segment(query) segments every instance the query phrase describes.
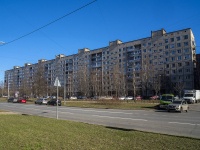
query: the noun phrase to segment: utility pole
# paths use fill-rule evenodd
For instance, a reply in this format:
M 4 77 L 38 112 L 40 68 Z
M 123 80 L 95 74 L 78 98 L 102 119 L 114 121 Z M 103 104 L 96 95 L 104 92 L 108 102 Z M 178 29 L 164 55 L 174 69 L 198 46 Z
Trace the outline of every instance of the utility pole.
M 8 96 L 7 94 L 9 100 L 10 94 L 9 90 L 10 92 L 9 82 L 9 78 L 10 74 L 8 74 L 8 81 L 7 79 L 8 85 Z
M 64 72 L 64 106 L 66 103 L 66 98 L 65 100 L 66 96 L 66 74 Z

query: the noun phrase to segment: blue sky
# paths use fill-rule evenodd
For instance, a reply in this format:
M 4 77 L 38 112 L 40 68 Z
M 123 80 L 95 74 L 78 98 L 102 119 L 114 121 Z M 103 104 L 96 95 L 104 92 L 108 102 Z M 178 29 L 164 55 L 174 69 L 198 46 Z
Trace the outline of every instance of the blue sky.
M 107 46 L 109 42 L 114 40 L 119 39 L 125 42 L 151 36 L 150 35 L 151 31 L 158 30 L 163 28 L 168 32 L 170 32 L 187 28 L 191 28 L 195 36 L 197 46 L 200 46 L 200 36 L 199 32 L 200 22 L 200 1 L 194 0 L 111 0 L 98 0 L 90 5 L 32 34 L 21 39 L 4 46 L 0 45 L 0 49 L 1 53 L 0 58 L 0 81 L 4 80 L 4 71 L 12 69 L 15 66 L 24 66 L 25 63 L 36 63 L 40 59 L 45 59 L 49 60 L 54 59 L 56 55 L 61 54 L 69 55 L 77 53 L 78 49 L 85 48 L 94 49 Z M 0 0 L 0 41 L 6 42 L 6 43 L 22 36 L 55 20 L 60 17 L 73 11 L 92 1 L 93 0 L 16 0 Z M 200 53 L 200 47 L 197 47 L 197 53 Z

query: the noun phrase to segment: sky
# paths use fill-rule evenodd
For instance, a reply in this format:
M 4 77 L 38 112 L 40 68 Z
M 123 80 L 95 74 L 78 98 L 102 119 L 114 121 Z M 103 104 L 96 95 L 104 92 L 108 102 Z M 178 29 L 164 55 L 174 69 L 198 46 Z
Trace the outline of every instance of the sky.
M 163 28 L 168 32 L 172 32 L 177 30 L 181 30 L 187 28 L 191 28 L 194 34 L 196 42 L 196 52 L 200 54 L 200 1 L 196 0 L 95 0 L 16 0 L 0 0 L 0 78 L 0 82 L 4 80 L 4 74 L 6 70 L 13 69 L 14 66 L 24 66 L 25 63 L 30 63 L 35 64 L 41 59 L 51 60 L 55 58 L 55 56 L 60 54 L 69 55 L 75 54 L 79 51 L 77 49 L 88 48 L 92 50 L 103 47 L 108 46 L 109 42 L 118 39 L 124 42 L 140 39 L 141 38 L 150 37 L 152 31 L 159 30 Z M 56 19 L 66 15 L 66 16 L 59 20 Z M 54 23 L 48 24 L 54 21 Z M 23 36 L 28 34 L 28 36 Z

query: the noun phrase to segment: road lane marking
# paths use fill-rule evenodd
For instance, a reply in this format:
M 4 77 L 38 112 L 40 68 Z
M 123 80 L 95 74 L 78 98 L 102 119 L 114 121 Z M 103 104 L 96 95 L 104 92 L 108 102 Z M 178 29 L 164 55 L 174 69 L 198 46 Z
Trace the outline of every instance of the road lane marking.
M 117 117 L 103 116 L 97 115 L 93 115 L 91 116 L 98 117 L 107 118 L 116 119 L 120 119 L 127 120 L 140 121 L 149 121 L 144 119 L 139 119 L 127 118 Z
M 192 126 L 198 125 L 199 127 L 200 124 L 196 124 L 188 123 L 174 122 L 167 122 L 171 124 L 176 124 L 189 125 L 194 125 Z
M 115 114 L 114 113 L 118 114 L 116 113 L 123 114 L 133 114 L 133 113 L 119 112 L 105 111 L 101 110 L 103 111 L 97 110 L 90 110 L 78 109 L 74 109 L 68 108 L 66 109 L 72 110 L 76 110 L 83 111 L 88 112 L 86 111 L 91 112 L 100 112 L 111 113 Z M 64 109 L 66 108 L 62 108 L 60 109 Z M 134 114 L 136 114 L 135 112 Z

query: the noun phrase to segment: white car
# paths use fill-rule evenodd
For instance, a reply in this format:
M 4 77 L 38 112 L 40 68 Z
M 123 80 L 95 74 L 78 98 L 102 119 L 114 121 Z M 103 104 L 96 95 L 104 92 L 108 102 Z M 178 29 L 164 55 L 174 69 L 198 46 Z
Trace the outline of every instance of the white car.
M 124 98 L 126 99 L 124 100 L 133 100 L 133 96 L 128 96 Z
M 167 107 L 168 112 L 173 111 L 177 111 L 182 112 L 184 111 L 188 112 L 189 108 L 189 107 L 186 101 L 184 100 L 177 100 L 173 101 L 170 105 L 169 103 Z
M 35 104 L 41 104 L 39 105 L 44 104 L 46 105 L 48 101 L 47 99 L 43 98 L 37 100 L 36 99 Z
M 78 98 L 76 96 L 72 96 L 68 98 L 70 99 L 74 100 L 72 99 L 76 100 Z
M 125 100 L 125 96 L 122 96 L 117 99 L 121 100 Z

